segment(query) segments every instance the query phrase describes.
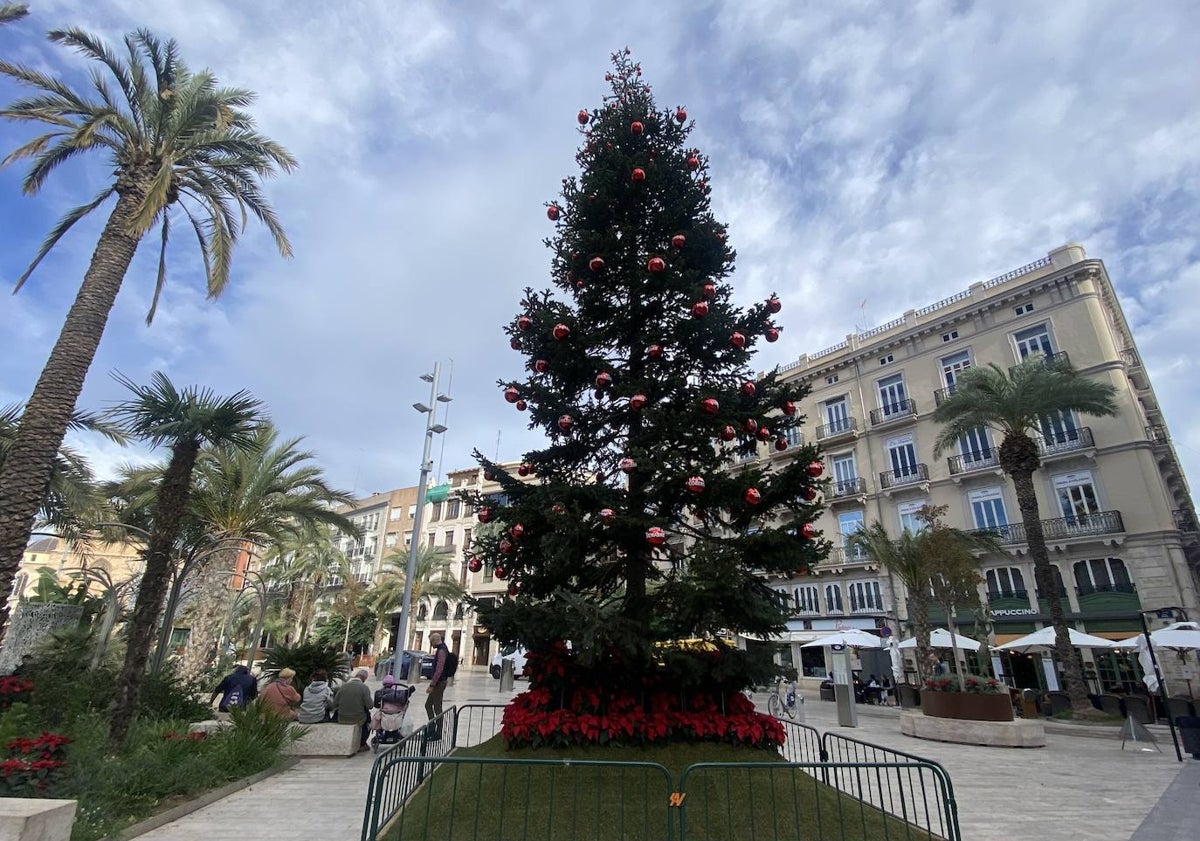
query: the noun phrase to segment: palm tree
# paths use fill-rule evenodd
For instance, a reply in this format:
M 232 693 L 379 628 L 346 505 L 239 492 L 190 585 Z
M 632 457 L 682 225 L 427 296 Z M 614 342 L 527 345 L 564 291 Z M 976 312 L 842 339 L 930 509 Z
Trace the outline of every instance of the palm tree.
M 351 501 L 350 496 L 329 486 L 320 468 L 311 463 L 314 453 L 299 449 L 301 438 L 280 441 L 275 428 L 264 424 L 249 447 L 215 446 L 198 461 L 193 510 L 213 538 L 244 541 L 244 547 L 265 547 L 291 536 L 301 535 L 315 524 L 328 524 L 346 533 L 357 534 L 355 526 L 333 509 Z M 228 577 L 238 556 L 238 549 L 216 555 L 200 572 L 197 584 L 200 595 L 182 668 L 185 676 L 199 676 L 219 633 L 228 594 Z
M 411 601 L 415 606 L 423 598 L 452 601 L 462 600 L 467 591 L 450 575 L 451 562 L 449 556 L 430 546 L 424 546 L 418 550 L 414 568 Z M 409 555 L 408 551 L 395 551 L 385 557 L 371 589 L 366 596 L 366 606 L 377 618 L 374 638 L 377 651 L 385 618 L 400 608 L 404 593 Z M 402 641 L 396 640 L 394 648 L 403 648 Z
M 51 40 L 72 48 L 102 65 L 91 78 L 91 92 L 81 92 L 40 70 L 0 60 L 0 73 L 33 90 L 31 95 L 0 109 L 0 117 L 50 128 L 12 152 L 2 162 L 32 160 L 22 185 L 26 194 L 35 195 L 60 164 L 94 150 L 106 152 L 114 178 L 94 199 L 68 212 L 49 233 L 28 268 L 17 281 L 17 290 L 74 224 L 115 196 L 116 200 L 60 334 L 30 398 L 8 458 L 0 472 L 0 593 L 9 591 L 56 456 L 125 275 L 142 238 L 157 225 L 161 232 L 157 277 L 147 321 L 152 320 L 166 277 L 166 250 L 173 207 L 194 229 L 205 269 L 209 298 L 218 297 L 229 282 L 231 251 L 251 213 L 269 229 L 281 254 L 290 257 L 291 247 L 260 186 L 263 178 L 295 168 L 296 162 L 283 147 L 258 133 L 246 108 L 254 99 L 248 90 L 220 87 L 209 70 L 193 73 L 180 61 L 178 45 L 141 30 L 126 37 L 124 58 L 97 37 L 76 29 L 50 32 Z M 7 616 L 7 606 L 0 602 L 0 630 Z
M 999 465 L 1013 482 L 1038 589 L 1047 604 L 1056 636 L 1055 652 L 1063 667 L 1066 686 L 1074 710 L 1086 714 L 1092 710 L 1077 653 L 1071 645 L 1054 567 L 1049 561 L 1032 474 L 1041 466 L 1037 437 L 1050 420 L 1071 413 L 1095 416 L 1116 415 L 1112 386 L 1082 377 L 1068 365 L 1038 355 L 1010 369 L 1008 374 L 995 364 L 963 371 L 955 386 L 955 391 L 937 407 L 934 418 L 944 426 L 935 442 L 935 451 L 940 454 L 985 427 L 1001 435 Z
M 346 560 L 334 537 L 332 528 L 323 524 L 315 524 L 297 535 L 286 536 L 269 551 L 264 559 L 262 573 L 264 580 L 287 587 L 287 596 L 282 612 L 283 623 L 278 627 L 286 645 L 302 643 L 306 636 L 317 597 Z
M 153 514 L 153 525 L 145 555 L 145 567 L 128 631 L 124 663 L 118 679 L 109 732 L 109 749 L 115 752 L 124 744 L 139 696 L 143 676 L 170 579 L 176 545 L 189 507 L 193 472 L 203 444 L 243 448 L 252 445 L 257 428 L 263 423 L 262 404 L 244 391 L 223 399 L 207 389 L 189 388 L 177 389 L 164 374 L 156 372 L 145 387 L 118 375 L 116 379 L 130 390 L 134 396 L 112 408 L 109 414 L 127 434 L 158 446 L 169 445 L 172 454 L 157 488 Z
M 0 5 L 0 25 L 11 23 L 28 15 L 28 8 L 27 4 L 21 3 L 4 3 Z

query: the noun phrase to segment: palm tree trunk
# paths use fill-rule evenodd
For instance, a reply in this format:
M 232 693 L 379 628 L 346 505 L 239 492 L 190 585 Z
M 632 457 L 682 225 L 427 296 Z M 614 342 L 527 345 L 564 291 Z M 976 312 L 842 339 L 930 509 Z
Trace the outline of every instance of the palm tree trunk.
M 230 589 L 230 573 L 234 570 L 240 549 L 230 549 L 216 554 L 197 575 L 197 597 L 191 620 L 191 630 L 181 663 L 180 674 L 186 680 L 196 680 L 209 665 L 211 656 L 221 634 L 232 596 Z M 217 652 L 218 661 L 221 655 Z
M 1064 680 L 1073 710 L 1077 712 L 1089 712 L 1093 709 L 1082 676 L 1081 664 L 1076 651 L 1071 645 L 1066 621 L 1054 568 L 1049 561 L 1031 472 L 1020 470 L 1011 473 L 1031 557 L 1034 563 L 1035 581 L 1041 598 L 1045 599 L 1050 615 L 1051 624 L 1055 631 L 1055 654 L 1062 666 Z
M 141 685 L 158 621 L 171 577 L 172 554 L 181 522 L 187 509 L 192 471 L 199 451 L 199 441 L 183 440 L 173 445 L 172 456 L 157 492 L 153 530 L 146 554 L 146 563 L 129 629 L 125 660 L 118 679 L 109 732 L 109 751 L 116 753 L 124 744 L 140 694 Z
M 910 590 L 909 599 L 909 611 L 916 643 L 916 655 L 918 670 L 918 681 L 932 674 L 936 661 L 936 657 L 929 643 L 930 630 L 928 597 L 924 595 L 924 589 L 919 586 Z
M 59 336 L 22 415 L 16 434 L 0 472 L 0 593 L 9 594 L 33 527 L 36 513 L 44 497 L 56 457 L 123 280 L 140 240 L 128 231 L 143 196 L 136 189 L 122 193 L 103 230 L 82 283 Z M 0 643 L 8 616 L 7 598 L 0 598 Z

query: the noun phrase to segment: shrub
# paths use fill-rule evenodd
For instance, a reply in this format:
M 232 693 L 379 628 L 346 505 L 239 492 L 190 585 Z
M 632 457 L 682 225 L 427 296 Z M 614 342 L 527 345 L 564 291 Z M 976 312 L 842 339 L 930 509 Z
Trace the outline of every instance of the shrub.
M 282 645 L 271 648 L 266 653 L 262 674 L 272 679 L 284 668 L 292 668 L 296 673 L 293 683 L 298 692 L 302 692 L 309 682 L 313 673 L 318 670 L 326 670 L 331 684 L 345 680 L 349 673 L 349 665 L 345 656 L 334 648 L 316 643 L 310 642 L 294 646 Z
M 72 740 L 58 734 L 44 733 L 34 738 L 15 738 L 6 743 L 7 758 L 0 762 L 0 791 L 4 796 L 21 797 L 45 796 L 50 794 L 63 777 L 66 767 L 66 746 Z
M 0 678 L 0 712 L 7 710 L 15 703 L 23 703 L 28 701 L 34 687 L 33 681 L 22 677 L 6 676 Z

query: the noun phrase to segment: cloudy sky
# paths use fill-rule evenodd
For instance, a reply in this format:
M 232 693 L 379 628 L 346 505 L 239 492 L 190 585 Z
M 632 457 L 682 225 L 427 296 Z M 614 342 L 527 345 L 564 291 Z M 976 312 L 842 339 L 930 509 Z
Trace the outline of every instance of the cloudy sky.
M 755 358 L 758 369 L 787 361 L 1076 241 L 1108 264 L 1190 475 L 1200 477 L 1199 372 L 1193 345 L 1200 318 L 1200 68 L 1195 49 L 1200 7 L 1190 2 L 766 2 L 373 2 L 166 0 L 31 0 L 35 15 L 0 32 L 0 55 L 72 75 L 82 64 L 39 37 L 46 29 L 75 24 L 114 37 L 141 25 L 179 40 L 188 63 L 260 93 L 254 111 L 263 130 L 299 157 L 301 170 L 268 186 L 296 248 L 294 260 L 280 261 L 259 229 L 251 231 L 235 258 L 233 282 L 219 303 L 204 300 L 194 244 L 177 237 L 167 293 L 152 327 L 142 323 L 153 286 L 154 248 L 145 245 L 130 271 L 80 402 L 96 409 L 121 396 L 110 370 L 144 381 L 155 370 L 226 393 L 245 388 L 265 400 L 284 433 L 305 436 L 336 483 L 361 494 L 416 483 L 424 421 L 409 405 L 429 396 L 418 376 L 441 359 L 453 401 L 436 457 L 442 470 L 467 466 L 472 447 L 510 459 L 537 443 L 493 385 L 521 371 L 501 331 L 526 285 L 548 285 L 545 203 L 575 166 L 576 110 L 600 106 L 609 52 L 630 45 L 663 107 L 685 104 L 697 124 L 693 138 L 710 157 L 715 210 L 728 223 L 739 258 L 733 281 L 741 304 L 779 291 L 784 337 Z M 72 233 L 17 296 L 0 295 L 0 404 L 26 399 L 62 323 L 104 219 Z M 46 231 L 65 209 L 90 197 L 108 175 L 95 163 L 67 168 L 36 198 L 20 196 L 17 169 L 0 170 L 0 287 L 10 288 Z M 129 455 L 95 441 L 77 440 L 103 473 Z M 0 124 L 0 150 L 10 151 L 24 135 Z M 0 81 L 0 101 L 17 92 Z

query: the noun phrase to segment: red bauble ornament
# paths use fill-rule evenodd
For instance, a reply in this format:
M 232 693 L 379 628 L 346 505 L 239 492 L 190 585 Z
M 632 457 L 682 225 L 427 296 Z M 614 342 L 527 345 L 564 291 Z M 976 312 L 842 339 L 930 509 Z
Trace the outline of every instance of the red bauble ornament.
M 512 403 L 516 403 L 520 398 L 519 390 L 514 386 L 508 386 L 504 392 L 504 397 L 507 402 Z
M 529 475 L 534 475 L 536 472 L 534 465 L 530 463 L 522 463 L 518 469 L 518 471 L 522 476 Z
M 521 315 L 517 321 L 517 326 L 520 331 L 527 331 L 532 324 L 532 320 L 529 316 Z
M 516 523 L 509 529 L 511 536 L 515 539 L 520 539 L 523 535 L 525 531 L 524 525 L 520 523 Z
M 698 476 L 692 476 L 686 480 L 686 489 L 695 494 L 701 494 L 705 489 L 705 482 L 703 478 Z
M 508 575 L 508 571 L 502 566 L 498 565 L 494 567 L 493 574 L 496 579 L 501 580 L 505 580 Z
M 689 170 L 695 170 L 699 168 L 700 162 L 697 156 L 689 156 L 686 161 L 686 164 Z
M 564 433 L 569 432 L 573 426 L 574 422 L 573 418 L 570 415 L 564 414 L 558 420 L 557 424 L 559 429 Z
M 538 373 L 545 373 L 549 368 L 549 364 L 547 360 L 543 359 L 537 359 L 533 364 L 533 369 Z
M 589 261 L 589 269 L 593 272 L 599 272 L 605 267 L 605 262 L 602 257 L 596 256 Z
M 716 399 L 711 397 L 704 399 L 701 403 L 701 407 L 704 412 L 714 416 L 720 409 L 719 403 Z
M 518 400 L 515 404 L 515 408 L 519 411 L 524 412 L 527 407 L 526 401 L 522 399 L 523 400 Z
M 732 441 L 736 436 L 736 429 L 731 425 L 725 425 L 718 434 L 718 437 L 723 441 Z
M 758 430 L 758 422 L 752 418 L 747 418 L 743 424 L 744 431 L 750 434 L 755 434 Z
M 610 508 L 603 508 L 599 513 L 600 519 L 604 525 L 610 525 L 615 519 L 615 512 Z
M 521 592 L 519 584 L 513 582 L 508 586 L 507 590 L 507 594 L 511 597 L 517 597 Z
M 650 527 L 646 533 L 646 539 L 648 543 L 654 546 L 662 545 L 666 540 L 666 533 L 661 527 Z
M 730 338 L 730 343 L 735 347 L 740 349 L 744 348 L 746 341 L 745 336 L 739 332 L 734 332 Z
M 746 503 L 750 505 L 757 505 L 761 500 L 761 493 L 755 488 L 751 487 L 746 490 L 743 495 L 743 498 Z
M 642 122 L 638 121 L 631 122 L 630 129 L 631 133 L 635 135 L 641 135 L 644 130 L 644 126 Z
M 646 176 L 644 169 L 640 168 L 634 168 L 631 173 L 631 180 L 635 182 L 641 182 L 645 180 Z
M 780 334 L 778 329 L 772 327 L 765 331 L 764 335 L 767 342 L 772 343 L 776 342 L 779 338 Z
M 521 348 L 520 342 L 517 338 L 510 339 L 510 345 L 511 349 L 519 351 Z
M 524 477 L 529 475 L 529 470 L 527 464 L 522 464 L 518 466 L 517 472 L 519 476 Z
M 482 569 L 483 565 L 482 561 L 477 557 L 471 557 L 467 564 L 469 571 L 473 573 L 477 573 Z
M 781 452 L 785 451 L 788 447 L 788 443 L 786 439 L 782 437 L 778 437 L 774 443 L 775 450 Z
M 636 469 L 636 462 L 631 458 L 625 457 L 619 463 L 619 469 L 626 474 L 632 474 Z
M 806 501 L 813 501 L 817 496 L 817 490 L 810 486 L 805 486 L 800 493 L 801 497 Z
M 555 339 L 560 341 L 565 339 L 569 335 L 570 331 L 569 327 L 565 324 L 559 323 L 553 327 L 552 334 Z
M 691 312 L 694 318 L 699 318 L 706 316 L 709 311 L 709 304 L 705 301 L 699 301 L 692 305 Z
M 589 115 L 587 109 L 581 109 L 577 115 L 577 119 L 580 125 L 585 125 L 589 122 Z
M 811 523 L 804 523 L 801 527 L 800 532 L 801 536 L 805 539 L 811 540 L 815 538 L 817 533 L 816 527 Z
M 672 237 L 671 242 L 672 247 L 676 249 L 682 249 L 686 242 L 686 237 L 682 234 L 677 234 Z
M 653 273 L 658 273 L 665 270 L 665 261 L 660 257 L 651 257 L 647 264 L 647 270 Z
M 757 436 L 758 440 L 765 442 L 771 438 L 771 431 L 767 426 L 763 426 L 758 429 Z
M 680 107 L 675 113 L 675 119 L 680 123 L 684 123 L 687 119 L 687 112 L 684 108 Z
M 810 477 L 819 477 L 824 471 L 824 466 L 822 462 L 818 461 L 813 461 L 806 467 L 806 471 Z
M 647 349 L 647 356 L 652 359 L 658 359 L 662 357 L 663 353 L 663 347 L 658 344 L 651 344 Z
M 634 395 L 630 398 L 629 405 L 631 409 L 638 410 L 642 409 L 648 402 L 646 395 L 638 393 Z
M 514 547 L 511 541 L 507 539 L 502 539 L 499 543 L 498 548 L 500 553 L 506 555 L 512 553 Z
M 549 220 L 556 221 L 560 218 L 561 208 L 553 204 L 547 208 L 547 216 Z
M 756 385 L 750 381 L 746 381 L 741 385 L 740 390 L 741 395 L 748 398 L 756 396 Z
M 705 283 L 702 289 L 702 294 L 704 298 L 709 299 L 713 298 L 715 295 L 715 284 L 709 283 Z
M 487 523 L 491 517 L 492 510 L 486 507 L 481 509 L 477 513 L 477 518 L 480 523 Z
M 489 470 L 484 472 L 484 477 L 485 481 L 497 481 L 497 476 L 494 472 Z
M 612 383 L 612 377 L 610 373 L 606 372 L 600 372 L 595 378 L 595 384 L 597 388 L 608 388 Z
M 783 413 L 788 416 L 795 416 L 796 412 L 796 405 L 791 401 L 785 401 L 782 407 Z
M 767 302 L 767 308 L 770 313 L 774 314 L 780 312 L 782 306 L 780 299 L 776 296 L 772 296 Z

